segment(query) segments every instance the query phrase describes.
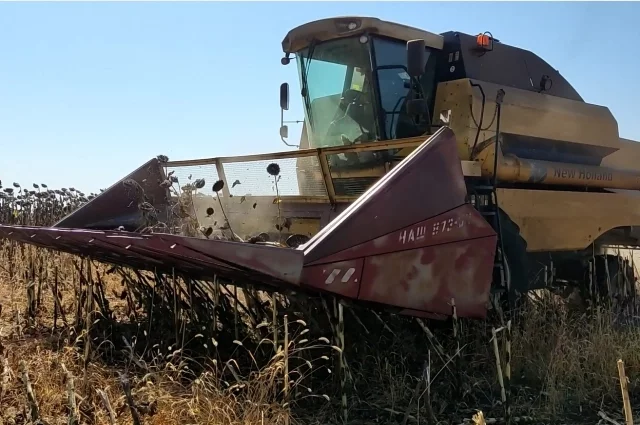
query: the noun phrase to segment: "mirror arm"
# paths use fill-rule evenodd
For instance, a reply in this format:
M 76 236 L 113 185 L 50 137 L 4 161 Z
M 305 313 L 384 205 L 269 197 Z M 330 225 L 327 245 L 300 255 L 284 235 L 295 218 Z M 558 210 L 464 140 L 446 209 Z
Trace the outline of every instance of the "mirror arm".
M 300 147 L 299 145 L 291 144 L 287 143 L 285 139 L 281 135 L 281 139 L 282 141 L 286 146 L 298 148 Z
M 280 137 L 282 141 L 286 146 L 298 148 L 300 147 L 299 145 L 291 144 L 287 143 L 283 134 L 283 128 L 286 128 L 286 125 L 284 125 L 284 109 L 281 108 L 281 118 Z M 288 134 L 288 129 L 287 131 L 287 136 Z

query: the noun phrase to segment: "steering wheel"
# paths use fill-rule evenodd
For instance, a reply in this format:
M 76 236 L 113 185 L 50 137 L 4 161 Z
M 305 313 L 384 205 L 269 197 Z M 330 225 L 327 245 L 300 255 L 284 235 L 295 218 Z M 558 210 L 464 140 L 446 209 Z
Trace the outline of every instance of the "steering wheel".
M 369 103 L 364 93 L 358 90 L 348 89 L 342 93 L 338 107 L 337 117 L 332 120 L 327 131 L 327 135 L 333 137 L 340 136 L 342 145 L 351 145 L 355 142 L 348 139 L 345 135 L 341 135 L 338 129 L 341 122 L 348 119 L 353 121 L 359 125 L 363 133 L 359 138 L 363 137 L 366 132 L 364 131 L 360 122 L 365 105 Z
M 361 107 L 367 102 L 362 100 L 366 99 L 363 92 L 353 89 L 346 89 L 342 94 L 340 101 L 340 107 L 343 111 L 347 111 L 348 105 L 353 104 L 357 107 Z

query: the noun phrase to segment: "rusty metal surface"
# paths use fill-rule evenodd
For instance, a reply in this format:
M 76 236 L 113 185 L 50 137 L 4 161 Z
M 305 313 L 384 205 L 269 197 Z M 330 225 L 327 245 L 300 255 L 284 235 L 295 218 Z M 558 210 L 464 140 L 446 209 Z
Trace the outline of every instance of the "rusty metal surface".
M 164 271 L 174 271 L 198 278 L 212 278 L 216 275 L 222 278 L 275 285 L 295 285 L 299 282 L 302 269 L 303 255 L 301 251 L 297 250 L 234 242 L 199 239 L 163 234 L 144 235 L 126 232 L 11 226 L 0 225 L 0 237 L 69 253 L 88 256 L 104 262 L 135 267 L 148 270 L 160 269 Z
M 116 183 L 83 206 L 62 219 L 53 227 L 66 228 L 112 230 L 122 226 L 127 230 L 134 230 L 140 226 L 144 225 L 144 219 L 140 204 L 145 201 L 155 208 L 154 215 L 161 221 L 166 221 L 166 217 L 169 195 L 168 188 L 160 186 L 166 177 L 160 162 L 155 157 Z
M 460 162 L 457 155 L 456 138 L 450 129 L 443 127 L 368 190 L 361 197 L 314 237 L 305 250 L 305 263 L 308 264 L 330 256 L 351 247 L 390 233 L 453 209 L 465 203 L 466 188 Z
M 476 239 L 379 255 L 368 258 L 364 269 L 358 299 L 392 306 L 433 313 L 451 315 L 450 300 L 455 299 L 458 315 L 462 317 L 485 318 L 492 276 L 496 241 L 495 235 Z
M 484 318 L 492 277 L 493 261 L 497 239 L 496 233 L 481 215 L 470 204 L 464 204 L 456 209 L 382 236 L 305 265 L 302 282 L 317 289 L 364 301 L 407 310 L 403 314 L 418 315 L 425 313 L 451 315 L 450 301 L 454 297 L 460 317 Z

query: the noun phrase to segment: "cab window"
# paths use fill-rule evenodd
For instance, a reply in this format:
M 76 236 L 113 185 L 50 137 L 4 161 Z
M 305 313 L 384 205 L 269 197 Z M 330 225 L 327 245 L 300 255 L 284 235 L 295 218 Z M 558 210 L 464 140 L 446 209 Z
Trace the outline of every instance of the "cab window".
M 396 40 L 375 37 L 373 41 L 377 68 L 376 73 L 378 81 L 381 103 L 383 125 L 381 126 L 385 133 L 386 139 L 394 139 L 418 136 L 424 133 L 424 129 L 415 124 L 414 119 L 406 113 L 407 98 L 410 93 L 410 78 L 406 70 L 406 43 Z M 427 102 L 431 105 L 435 85 L 435 62 L 436 56 L 427 48 L 425 72 L 421 79 L 422 86 Z

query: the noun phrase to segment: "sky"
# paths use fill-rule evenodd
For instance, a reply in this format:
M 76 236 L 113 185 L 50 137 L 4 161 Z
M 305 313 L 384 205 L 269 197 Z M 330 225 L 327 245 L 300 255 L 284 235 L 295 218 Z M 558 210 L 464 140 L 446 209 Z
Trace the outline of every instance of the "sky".
M 474 3 L 436 2 L 218 3 L 212 2 L 14 3 L 0 2 L 0 178 L 5 186 L 14 180 L 23 184 L 45 183 L 52 187 L 75 187 L 88 193 L 109 186 L 151 158 L 163 153 L 173 160 L 290 150 L 279 139 L 279 85 L 285 81 L 291 84 L 291 108 L 284 119 L 303 119 L 298 78 L 294 63 L 281 66 L 281 42 L 288 30 L 305 22 L 328 17 L 350 15 L 373 16 L 439 33 L 451 30 L 474 34 L 488 30 L 504 43 L 535 51 L 568 79 L 587 102 L 608 106 L 618 121 L 620 136 L 640 140 L 639 75 L 640 61 L 640 3 L 589 2 L 543 3 Z M 302 129 L 300 124 L 290 124 L 290 141 L 296 143 Z

